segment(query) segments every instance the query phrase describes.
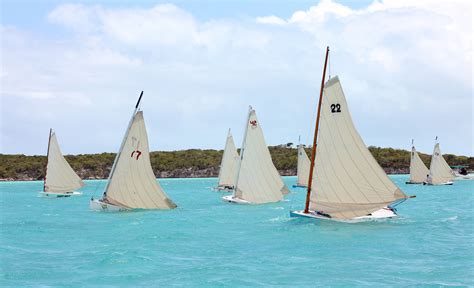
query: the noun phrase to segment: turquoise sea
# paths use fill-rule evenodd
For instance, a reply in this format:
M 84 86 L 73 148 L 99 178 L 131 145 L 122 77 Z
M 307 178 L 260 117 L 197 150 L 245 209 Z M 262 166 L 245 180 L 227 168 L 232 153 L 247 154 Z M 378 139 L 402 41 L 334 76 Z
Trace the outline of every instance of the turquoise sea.
M 458 181 L 452 186 L 436 187 L 404 184 L 408 176 L 390 176 L 407 193 L 418 197 L 398 206 L 399 219 L 351 224 L 288 217 L 290 209 L 302 209 L 306 190 L 297 187 L 282 203 L 254 206 L 241 206 L 224 203 L 219 199 L 223 194 L 209 190 L 218 180 L 214 178 L 198 179 L 159 179 L 160 183 L 179 208 L 171 211 L 148 211 L 117 213 L 90 212 L 88 204 L 91 195 L 100 196 L 106 181 L 87 181 L 81 197 L 53 199 L 39 198 L 36 193 L 42 188 L 42 182 L 0 182 L 1 219 L 0 260 L 0 287 L 98 286 L 105 287 L 128 286 L 166 287 L 171 285 L 189 287 L 242 286 L 417 286 L 474 286 L 474 258 L 473 203 L 474 181 Z M 289 187 L 296 182 L 296 177 L 283 177 Z

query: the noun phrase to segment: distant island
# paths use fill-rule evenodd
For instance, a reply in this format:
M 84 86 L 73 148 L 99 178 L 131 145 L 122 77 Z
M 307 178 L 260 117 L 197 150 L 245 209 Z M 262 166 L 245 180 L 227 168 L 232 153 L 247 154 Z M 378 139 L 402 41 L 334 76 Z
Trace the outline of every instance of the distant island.
M 190 149 L 177 151 L 156 151 L 150 153 L 152 167 L 157 178 L 184 178 L 217 177 L 223 150 L 210 150 Z M 44 167 L 46 163 L 46 156 L 7 155 L 0 153 L 0 181 L 42 180 L 44 176 Z M 115 153 L 96 154 L 65 155 L 65 157 L 72 167 L 82 179 L 107 179 L 115 157 Z M 369 146 L 369 149 L 375 158 L 388 174 L 409 174 L 410 152 L 406 150 Z M 297 159 L 297 150 L 289 144 L 269 147 L 274 164 L 282 176 L 289 176 L 296 175 Z M 474 167 L 474 157 L 460 156 L 445 153 L 444 157 L 450 166 L 462 165 L 468 166 L 471 171 Z M 422 160 L 429 168 L 430 155 L 419 153 Z M 308 156 L 311 152 L 307 147 Z

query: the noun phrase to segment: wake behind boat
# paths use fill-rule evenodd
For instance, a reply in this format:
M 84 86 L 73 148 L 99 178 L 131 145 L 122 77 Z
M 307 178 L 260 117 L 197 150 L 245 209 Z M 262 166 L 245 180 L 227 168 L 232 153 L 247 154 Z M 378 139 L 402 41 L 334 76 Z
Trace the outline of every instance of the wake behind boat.
M 326 52 L 315 130 L 305 209 L 290 212 L 291 217 L 301 217 L 349 222 L 390 218 L 397 217 L 394 207 L 409 198 L 388 177 L 369 151 L 356 129 L 351 118 L 345 96 L 338 77 L 333 77 L 325 83 L 325 77 L 329 51 L 329 46 Z
M 55 133 L 50 129 L 48 144 L 47 158 L 46 171 L 44 180 L 43 191 L 39 193 L 39 196 L 46 197 L 60 198 L 83 195 L 82 193 L 74 190 L 78 189 L 84 186 L 83 182 L 80 178 L 74 171 L 62 154 Z
M 144 91 L 142 91 L 139 98 L 125 134 L 122 143 L 114 161 L 105 190 L 101 199 L 91 199 L 89 207 L 93 210 L 115 212 L 136 209 L 172 209 L 178 207 L 168 197 L 157 181 L 152 169 L 150 160 L 148 140 L 143 114 L 143 112 L 138 108 Z
M 263 131 L 257 118 L 255 110 L 249 107 L 249 111 L 245 131 L 243 142 L 238 163 L 237 173 L 234 179 L 234 185 L 233 194 L 222 197 L 223 201 L 236 204 L 260 204 L 276 202 L 283 200 L 283 196 L 289 192 L 288 188 L 283 182 L 277 170 L 274 165 L 263 135 Z

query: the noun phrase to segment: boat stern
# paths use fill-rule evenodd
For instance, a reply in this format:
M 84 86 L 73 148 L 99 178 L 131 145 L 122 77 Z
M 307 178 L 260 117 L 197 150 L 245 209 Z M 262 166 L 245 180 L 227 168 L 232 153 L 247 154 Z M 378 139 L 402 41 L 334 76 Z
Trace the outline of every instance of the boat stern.
M 117 206 L 113 205 L 109 203 L 106 203 L 98 199 L 91 199 L 90 202 L 90 209 L 94 211 L 113 212 L 115 212 L 126 211 L 127 209 Z

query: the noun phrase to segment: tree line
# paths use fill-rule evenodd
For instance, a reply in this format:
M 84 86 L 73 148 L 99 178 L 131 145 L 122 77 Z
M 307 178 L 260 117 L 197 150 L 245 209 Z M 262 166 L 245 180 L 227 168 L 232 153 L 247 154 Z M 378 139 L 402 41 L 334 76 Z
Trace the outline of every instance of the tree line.
M 158 177 L 214 177 L 218 175 L 219 167 L 223 150 L 210 150 L 190 149 L 177 151 L 156 151 L 150 153 L 151 163 L 153 170 Z M 7 155 L 0 153 L 0 179 L 9 180 L 40 180 L 44 178 L 46 161 L 46 156 Z M 107 178 L 115 157 L 115 153 L 65 155 L 66 159 L 82 179 L 100 179 Z M 374 157 L 387 173 L 408 173 L 410 158 L 410 152 L 406 150 L 370 146 L 369 149 Z M 282 175 L 295 175 L 297 164 L 297 150 L 286 145 L 269 147 L 273 162 Z M 449 165 L 465 165 L 474 170 L 474 157 L 458 156 L 450 154 L 443 154 Z M 431 155 L 419 153 L 422 160 L 429 167 Z M 311 154 L 310 148 L 306 148 L 307 154 Z

